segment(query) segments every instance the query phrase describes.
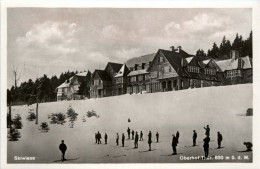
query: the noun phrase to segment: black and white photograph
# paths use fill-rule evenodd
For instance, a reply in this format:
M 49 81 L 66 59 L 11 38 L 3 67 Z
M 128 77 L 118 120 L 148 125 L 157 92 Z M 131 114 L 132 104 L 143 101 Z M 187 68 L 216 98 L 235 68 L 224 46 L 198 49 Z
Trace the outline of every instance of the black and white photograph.
M 61 165 L 72 164 L 144 164 L 211 163 L 242 163 L 253 164 L 255 152 L 254 126 L 253 121 L 255 117 L 254 90 L 254 75 L 260 76 L 253 70 L 256 65 L 254 48 L 260 44 L 254 44 L 255 32 L 253 14 L 253 7 L 244 6 L 234 7 L 157 7 L 94 7 L 82 6 L 72 7 L 68 5 L 60 7 L 40 7 L 10 6 L 5 8 L 6 24 L 6 56 L 0 55 L 6 60 L 5 74 L 1 82 L 5 94 L 1 102 L 1 139 L 6 141 L 4 156 L 6 165 L 31 164 L 57 164 Z M 5 64 L 2 60 L 1 65 Z

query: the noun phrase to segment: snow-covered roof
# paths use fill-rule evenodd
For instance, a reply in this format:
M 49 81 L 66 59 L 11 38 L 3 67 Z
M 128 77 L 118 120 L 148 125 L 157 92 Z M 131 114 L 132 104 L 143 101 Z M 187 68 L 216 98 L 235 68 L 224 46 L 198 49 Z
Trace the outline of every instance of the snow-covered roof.
M 212 59 L 209 59 L 201 61 L 203 62 L 203 64 L 207 65 L 210 61 Z
M 58 85 L 57 90 L 59 88 L 63 88 L 71 86 L 70 85 L 70 83 L 67 83 L 66 82 L 62 83 L 59 87 Z
M 126 70 L 127 72 L 126 68 L 126 64 L 125 64 L 120 68 L 119 72 L 114 76 L 116 77 L 120 77 L 124 76 L 125 72 Z
M 250 60 L 248 56 L 244 57 L 242 57 L 235 60 L 231 59 L 216 61 L 216 63 L 222 72 L 227 71 L 225 70 L 229 70 L 238 69 L 239 67 L 239 61 L 241 60 L 242 62 L 241 69 L 245 69 L 252 68 L 252 66 Z
M 78 76 L 87 76 L 88 72 L 84 72 L 76 74 Z
M 189 64 L 192 59 L 193 59 L 193 55 L 192 57 L 187 57 L 186 60 Z
M 140 70 L 132 71 L 126 76 L 132 76 L 137 75 L 150 73 L 146 71 L 148 70 L 146 69 L 142 69 Z

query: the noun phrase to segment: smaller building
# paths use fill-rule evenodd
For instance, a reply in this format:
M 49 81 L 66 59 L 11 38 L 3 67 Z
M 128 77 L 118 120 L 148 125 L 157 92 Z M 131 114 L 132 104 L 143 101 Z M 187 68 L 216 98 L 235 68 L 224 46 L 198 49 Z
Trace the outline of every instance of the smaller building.
M 231 59 L 215 61 L 215 64 L 217 68 L 217 72 L 218 76 L 221 80 L 222 85 L 232 85 L 237 84 L 252 83 L 253 79 L 252 74 L 252 62 L 251 58 L 248 57 L 250 56 L 240 57 L 239 56 L 237 52 L 232 52 L 231 57 Z
M 86 84 L 86 97 L 89 89 L 87 87 L 90 80 L 91 74 L 91 72 L 87 71 L 89 72 L 85 72 L 77 74 L 69 79 L 65 80 L 65 82 L 61 84 L 61 85 L 56 88 L 57 92 L 57 101 L 68 100 L 75 100 L 82 99 L 83 97 L 83 95 L 79 93 L 80 87 L 81 84 L 84 83 Z

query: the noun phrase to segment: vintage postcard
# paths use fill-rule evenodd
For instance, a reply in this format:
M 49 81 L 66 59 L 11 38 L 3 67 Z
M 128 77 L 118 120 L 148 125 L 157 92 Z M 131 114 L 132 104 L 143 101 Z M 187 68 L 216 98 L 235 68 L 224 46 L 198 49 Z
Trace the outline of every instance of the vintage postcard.
M 189 3 L 171 2 L 117 2 L 113 1 L 103 2 L 54 3 L 48 2 L 3 2 L 1 5 L 1 165 L 4 169 L 15 168 L 87 168 L 129 168 L 209 168 L 259 168 L 259 107 L 259 85 L 259 29 L 259 1 L 251 2 L 210 3 L 204 2 Z

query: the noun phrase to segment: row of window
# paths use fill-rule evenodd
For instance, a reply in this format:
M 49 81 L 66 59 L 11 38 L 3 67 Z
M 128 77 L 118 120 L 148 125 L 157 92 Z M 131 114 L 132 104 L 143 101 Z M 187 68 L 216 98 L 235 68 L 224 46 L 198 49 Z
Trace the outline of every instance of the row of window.
M 227 71 L 227 76 L 225 77 L 234 77 L 241 76 L 241 70 L 230 70 L 232 71 Z
M 216 75 L 216 70 L 212 69 L 210 69 L 206 68 L 205 70 L 204 68 L 204 73 L 207 74 L 212 75 Z
M 129 78 L 130 82 L 135 82 L 139 81 L 148 80 L 150 79 L 150 75 L 148 74 L 143 75 L 133 76 L 132 76 Z
M 200 72 L 199 67 L 193 66 L 188 66 L 188 72 L 199 73 Z

